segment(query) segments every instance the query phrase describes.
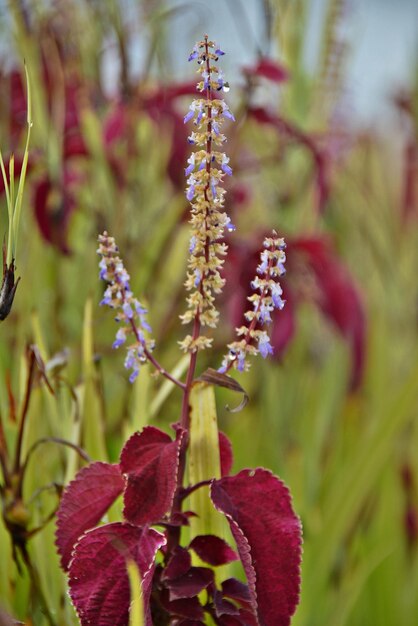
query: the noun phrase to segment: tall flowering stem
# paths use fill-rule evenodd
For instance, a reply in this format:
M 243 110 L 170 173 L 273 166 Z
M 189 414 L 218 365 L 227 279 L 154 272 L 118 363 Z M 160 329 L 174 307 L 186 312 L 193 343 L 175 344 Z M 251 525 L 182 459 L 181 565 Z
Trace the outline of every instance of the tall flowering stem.
M 232 175 L 229 159 L 219 148 L 227 138 L 221 131 L 225 119 L 235 120 L 224 100 L 218 98 L 217 93 L 229 90 L 229 85 L 224 80 L 223 74 L 216 64 L 219 58 L 225 53 L 206 37 L 196 44 L 188 60 L 196 60 L 199 66 L 197 71 L 202 76 L 197 85 L 197 91 L 205 94 L 205 98 L 199 98 L 193 101 L 187 114 L 184 119 L 185 123 L 193 119 L 195 128 L 189 137 L 189 143 L 197 147 L 188 160 L 188 166 L 185 170 L 187 185 L 186 197 L 191 202 L 191 233 L 187 279 L 185 285 L 189 295 L 187 299 L 188 309 L 181 317 L 183 324 L 193 323 L 192 333 L 186 336 L 180 345 L 183 350 L 190 353 L 190 363 L 187 377 L 182 416 L 182 426 L 187 429 L 188 425 L 188 398 L 195 371 L 198 350 L 210 347 L 213 339 L 200 334 L 203 326 L 215 328 L 218 322 L 219 314 L 215 306 L 215 295 L 220 293 L 225 282 L 220 273 L 228 246 L 222 241 L 225 228 L 231 231 L 236 230 L 230 219 L 223 209 L 225 190 L 222 186 L 224 175 Z
M 268 333 L 262 327 L 272 321 L 271 312 L 275 309 L 282 310 L 286 302 L 282 298 L 283 291 L 278 280 L 285 272 L 284 264 L 286 260 L 284 239 L 278 237 L 274 230 L 272 236 L 264 239 L 264 248 L 260 255 L 260 263 L 257 268 L 257 275 L 251 284 L 255 292 L 248 299 L 254 307 L 245 313 L 245 318 L 248 324 L 236 329 L 239 340 L 228 344 L 229 351 L 223 360 L 220 372 L 225 373 L 232 368 L 242 371 L 248 370 L 250 365 L 246 358 L 250 355 L 260 354 L 264 358 L 273 353 Z

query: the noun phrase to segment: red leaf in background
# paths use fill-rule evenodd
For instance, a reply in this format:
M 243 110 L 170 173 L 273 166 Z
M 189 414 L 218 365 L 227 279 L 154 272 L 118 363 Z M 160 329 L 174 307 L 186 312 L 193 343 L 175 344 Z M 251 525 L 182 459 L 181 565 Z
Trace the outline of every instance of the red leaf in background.
M 54 183 L 51 179 L 46 176 L 39 181 L 34 186 L 34 204 L 35 214 L 41 233 L 46 240 L 65 254 L 69 254 L 70 250 L 67 243 L 67 232 L 69 220 L 73 211 L 75 204 L 71 186 L 77 180 L 75 175 L 66 170 L 64 173 L 64 181 L 62 184 Z
M 14 69 L 7 73 L 0 72 L 0 92 L 2 96 L 0 100 L 0 116 L 3 121 L 8 121 L 9 127 L 4 131 L 10 133 L 9 149 L 13 152 L 17 149 L 21 135 L 27 129 L 27 106 L 25 82 L 20 71 Z
M 189 546 L 199 557 L 203 561 L 214 566 L 223 565 L 239 559 L 236 552 L 221 538 L 213 535 L 199 535 L 192 540 Z
M 289 255 L 302 254 L 315 275 L 319 296 L 319 305 L 324 314 L 334 323 L 351 347 L 353 364 L 351 384 L 352 388 L 357 387 L 361 381 L 363 374 L 365 358 L 365 342 L 366 324 L 365 315 L 359 293 L 346 267 L 336 255 L 329 241 L 322 237 L 297 238 L 288 242 L 288 249 Z
M 244 73 L 248 76 L 254 77 L 258 76 L 266 78 L 274 82 L 279 83 L 286 82 L 289 78 L 289 73 L 283 65 L 272 59 L 264 57 L 260 59 L 256 65 L 252 66 L 244 67 Z
M 135 433 L 127 442 L 122 451 L 120 459 L 121 472 L 127 475 L 127 484 L 124 495 L 124 515 L 128 522 L 138 525 L 142 525 L 154 523 L 161 519 L 170 510 L 177 484 L 178 459 L 182 436 L 182 430 L 177 431 L 177 440 L 173 441 L 166 433 L 152 426 L 146 426 L 141 433 Z
M 106 512 L 116 499 L 123 491 L 125 484 L 118 465 L 113 465 L 101 462 L 95 462 L 79 471 L 76 477 L 66 488 L 63 493 L 57 515 L 56 543 L 61 559 L 61 564 L 64 570 L 68 569 L 71 559 L 73 549 L 79 538 L 88 530 L 96 526 Z
M 211 484 L 211 497 L 215 507 L 226 516 L 230 524 L 246 574 L 251 595 L 252 606 L 262 626 L 288 626 L 299 601 L 301 548 L 301 525 L 292 508 L 290 495 L 286 486 L 269 471 L 262 469 L 240 471 L 237 475 L 216 480 Z
M 249 113 L 258 123 L 273 126 L 277 131 L 279 135 L 286 137 L 298 144 L 306 148 L 311 155 L 315 169 L 315 183 L 316 187 L 315 210 L 320 213 L 323 211 L 330 195 L 330 187 L 328 161 L 325 151 L 319 147 L 318 142 L 309 134 L 274 112 L 261 107 L 254 107 L 249 109 Z
M 226 476 L 230 474 L 233 464 L 233 454 L 232 445 L 229 439 L 226 434 L 221 431 L 220 430 L 218 434 L 219 440 L 220 455 L 221 471 L 221 475 Z
M 126 626 L 129 617 L 130 595 L 130 588 L 126 565 L 127 558 L 133 560 L 137 565 L 141 575 L 144 606 L 147 613 L 147 625 L 152 626 L 148 605 L 154 568 L 155 556 L 159 548 L 165 545 L 165 537 L 153 529 L 136 527 L 126 523 L 114 523 L 105 525 L 87 532 L 80 540 L 75 549 L 75 557 L 71 562 L 69 576 L 70 595 L 79 616 L 82 626 Z

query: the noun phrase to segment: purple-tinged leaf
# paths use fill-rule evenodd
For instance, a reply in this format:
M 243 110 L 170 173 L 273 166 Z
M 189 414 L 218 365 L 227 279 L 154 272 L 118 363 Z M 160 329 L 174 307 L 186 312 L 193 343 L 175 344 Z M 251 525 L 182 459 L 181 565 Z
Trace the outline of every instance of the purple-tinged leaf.
M 218 619 L 219 626 L 260 626 L 260 623 L 257 621 L 252 612 L 246 610 L 240 609 L 239 615 L 235 616 L 229 615 L 223 615 Z
M 74 557 L 70 565 L 69 577 L 70 595 L 79 616 L 82 626 L 126 626 L 129 618 L 130 596 L 130 588 L 126 565 L 128 559 L 133 560 L 138 567 L 141 576 L 144 607 L 148 615 L 147 626 L 151 624 L 148 606 L 156 551 L 166 543 L 165 537 L 153 529 L 141 528 L 124 523 L 113 523 L 96 528 L 86 533 L 75 547 Z
M 190 544 L 189 548 L 194 550 L 201 560 L 214 566 L 223 565 L 239 559 L 236 552 L 222 539 L 214 535 L 199 535 L 194 538 Z
M 191 566 L 191 556 L 187 549 L 178 546 L 169 560 L 167 565 L 164 569 L 161 578 L 163 580 L 169 580 L 177 578 L 188 572 Z
M 234 578 L 230 578 L 224 581 L 223 581 L 221 586 L 223 595 L 236 601 L 242 604 L 251 604 L 251 596 L 249 590 L 248 585 Z
M 219 446 L 220 452 L 221 472 L 221 476 L 228 476 L 231 471 L 233 463 L 233 456 L 232 445 L 229 439 L 226 434 L 219 430 Z
M 197 596 L 170 601 L 168 593 L 163 593 L 160 598 L 163 607 L 170 615 L 182 618 L 185 618 L 193 620 L 200 620 L 204 618 L 204 614 L 203 609 Z
M 232 603 L 224 599 L 221 592 L 215 589 L 213 594 L 213 598 L 216 616 L 219 617 L 223 615 L 232 615 L 234 616 L 239 615 L 239 609 Z
M 248 581 L 253 609 L 263 626 L 288 626 L 299 600 L 301 548 L 301 525 L 292 508 L 290 494 L 286 486 L 269 471 L 260 468 L 255 470 L 244 470 L 234 476 L 213 481 L 211 488 L 211 496 L 215 507 L 227 517 L 233 533 Z
M 144 428 L 142 432 L 134 434 L 126 443 L 121 453 L 120 464 L 122 473 L 127 475 L 127 485 L 124 495 L 124 517 L 130 522 L 139 526 L 154 523 L 162 518 L 171 508 L 177 483 L 178 459 L 182 436 L 182 431 L 177 432 L 177 441 L 172 441 L 169 435 L 154 427 L 149 426 Z
M 96 526 L 106 512 L 116 499 L 123 491 L 125 484 L 118 465 L 113 465 L 101 462 L 95 462 L 79 471 L 75 478 L 64 491 L 57 515 L 56 543 L 61 559 L 61 564 L 64 570 L 68 570 L 73 549 L 79 538 L 88 530 Z
M 174 621 L 173 626 L 205 626 L 205 622 L 198 620 L 191 620 L 188 619 L 176 622 L 175 623 Z
M 191 567 L 187 573 L 174 580 L 167 581 L 166 585 L 169 590 L 170 597 L 170 601 L 183 598 L 190 598 L 199 594 L 204 589 L 214 581 L 214 574 L 211 569 L 202 567 Z

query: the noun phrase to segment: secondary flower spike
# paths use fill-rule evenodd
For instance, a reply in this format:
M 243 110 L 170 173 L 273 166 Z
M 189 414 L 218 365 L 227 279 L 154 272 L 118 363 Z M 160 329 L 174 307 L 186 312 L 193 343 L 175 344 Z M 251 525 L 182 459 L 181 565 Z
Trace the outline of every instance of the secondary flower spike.
M 271 312 L 275 309 L 282 310 L 286 302 L 282 298 L 282 289 L 278 280 L 285 272 L 284 264 L 286 260 L 284 239 L 278 237 L 274 230 L 272 236 L 264 239 L 264 248 L 260 255 L 260 263 L 257 268 L 257 275 L 251 283 L 251 285 L 255 292 L 247 299 L 252 303 L 253 308 L 245 313 L 245 318 L 248 324 L 236 329 L 237 335 L 242 339 L 228 344 L 229 353 L 224 357 L 220 370 L 223 374 L 233 367 L 241 371 L 249 370 L 249 364 L 246 356 L 259 354 L 264 358 L 273 353 L 268 332 L 260 328 L 265 324 L 271 322 Z
M 219 315 L 214 303 L 215 295 L 221 292 L 225 282 L 220 273 L 227 247 L 222 240 L 225 229 L 231 231 L 236 230 L 227 214 L 223 211 L 225 190 L 222 185 L 225 175 L 232 175 L 229 159 L 220 149 L 226 138 L 222 131 L 222 125 L 226 119 L 235 120 L 226 103 L 217 94 L 230 89 L 216 63 L 224 53 L 217 45 L 206 36 L 203 40 L 197 43 L 189 57 L 189 61 L 197 60 L 200 79 L 196 89 L 205 96 L 193 101 L 187 114 L 184 119 L 185 124 L 193 119 L 194 129 L 187 141 L 197 149 L 189 157 L 185 171 L 187 182 L 186 198 L 191 202 L 191 238 L 190 242 L 187 279 L 185 285 L 189 294 L 187 299 L 188 309 L 181 317 L 184 324 L 194 321 L 195 325 L 193 335 L 188 335 L 180 344 L 185 351 L 193 352 L 210 346 L 212 340 L 194 331 L 202 326 L 216 327 Z
M 113 348 L 118 348 L 129 339 L 125 364 L 126 369 L 132 370 L 129 379 L 132 383 L 138 375 L 141 364 L 145 363 L 154 347 L 154 341 L 145 336 L 152 331 L 146 320 L 147 311 L 138 300 L 134 297 L 129 284 L 130 278 L 118 253 L 119 251 L 114 239 L 106 231 L 98 237 L 99 244 L 98 253 L 101 257 L 99 265 L 100 270 L 99 277 L 108 283 L 100 305 L 107 305 L 117 311 L 116 321 L 121 324 L 116 334 Z

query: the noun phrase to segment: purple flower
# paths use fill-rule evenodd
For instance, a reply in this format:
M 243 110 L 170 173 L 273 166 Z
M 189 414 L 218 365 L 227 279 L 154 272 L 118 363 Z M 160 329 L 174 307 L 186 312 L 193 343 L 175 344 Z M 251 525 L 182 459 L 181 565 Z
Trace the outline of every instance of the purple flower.
M 119 328 L 117 332 L 115 341 L 114 342 L 112 346 L 115 349 L 119 348 L 119 347 L 125 343 L 126 339 L 126 329 L 123 328 Z
M 122 305 L 122 309 L 125 315 L 128 319 L 133 319 L 133 311 L 131 306 L 130 303 L 126 302 Z
M 196 269 L 195 272 L 195 279 L 194 284 L 196 288 L 200 285 L 202 277 L 201 271 L 198 269 Z
M 257 268 L 257 273 L 262 274 L 266 273 L 268 269 L 268 265 L 269 257 L 268 252 L 269 251 L 265 250 L 260 254 L 261 262 Z
M 225 52 L 223 51 L 218 47 L 215 51 L 215 55 L 220 56 L 226 55 L 225 54 Z
M 222 102 L 222 113 L 224 117 L 229 119 L 233 121 L 235 121 L 235 119 L 233 115 L 230 111 L 228 105 L 227 106 L 225 102 Z
M 197 239 L 195 235 L 193 235 L 190 240 L 189 251 L 189 252 L 191 255 L 194 251 L 196 247 Z
M 188 167 L 186 168 L 185 169 L 185 176 L 189 176 L 191 174 L 194 169 L 195 165 L 195 153 L 192 153 L 187 162 L 189 163 Z
M 190 106 L 190 111 L 185 115 L 184 119 L 184 123 L 186 123 L 193 118 L 194 114 L 194 108 L 193 110 Z
M 189 186 L 187 189 L 186 196 L 189 201 L 192 201 L 194 197 L 196 192 L 195 187 L 195 179 L 192 177 L 188 179 Z
M 263 334 L 259 336 L 258 343 L 259 352 L 263 358 L 266 358 L 269 354 L 273 354 L 273 349 L 270 343 L 269 336 L 265 333 L 263 333 Z
M 197 58 L 199 53 L 198 52 L 197 45 L 195 45 L 191 53 L 188 58 L 188 60 L 189 62 Z
M 105 305 L 112 306 L 112 291 L 110 287 L 107 287 L 107 288 L 104 293 L 103 298 L 100 303 L 101 306 Z
M 198 109 L 198 115 L 195 122 L 197 125 L 200 124 L 201 121 L 203 117 L 204 113 L 203 105 L 201 104 L 199 108 Z
M 223 172 L 230 176 L 232 175 L 232 168 L 228 165 L 229 161 L 229 159 L 224 153 L 222 160 L 221 169 L 222 167 Z
M 238 371 L 243 372 L 245 371 L 245 365 L 246 353 L 244 350 L 240 350 L 237 355 L 237 367 Z
M 271 309 L 271 307 L 263 300 L 261 303 L 259 312 L 260 316 L 260 322 L 263 324 L 267 322 L 271 322 L 272 321 L 270 313 Z
M 278 283 L 273 283 L 270 287 L 272 300 L 274 305 L 274 306 L 280 310 L 282 310 L 285 304 L 285 299 L 284 301 L 281 297 L 283 291 L 281 287 Z
M 215 198 L 217 197 L 216 186 L 218 183 L 218 181 L 213 177 L 211 177 L 211 183 L 210 181 L 211 190 L 213 198 Z
M 228 218 L 229 221 L 227 222 L 226 227 L 227 231 L 230 232 L 235 232 L 236 230 L 236 226 L 232 223 L 230 218 Z

